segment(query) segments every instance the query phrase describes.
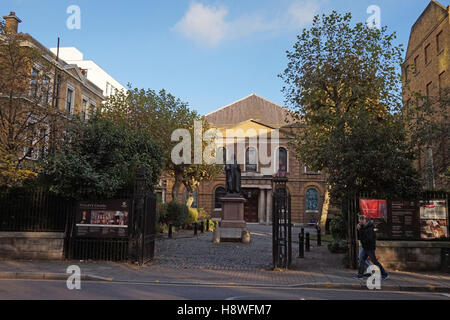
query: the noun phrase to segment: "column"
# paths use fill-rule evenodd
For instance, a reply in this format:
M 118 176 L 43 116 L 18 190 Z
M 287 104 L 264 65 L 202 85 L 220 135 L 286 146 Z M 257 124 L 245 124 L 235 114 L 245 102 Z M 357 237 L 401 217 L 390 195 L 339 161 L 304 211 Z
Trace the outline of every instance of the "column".
M 272 215 L 272 190 L 266 190 L 266 225 L 269 225 L 271 221 Z
M 265 208 L 264 210 L 265 195 L 265 191 L 264 189 L 260 189 L 259 191 L 258 214 L 258 219 L 260 224 L 263 224 L 264 222 L 264 216 Z

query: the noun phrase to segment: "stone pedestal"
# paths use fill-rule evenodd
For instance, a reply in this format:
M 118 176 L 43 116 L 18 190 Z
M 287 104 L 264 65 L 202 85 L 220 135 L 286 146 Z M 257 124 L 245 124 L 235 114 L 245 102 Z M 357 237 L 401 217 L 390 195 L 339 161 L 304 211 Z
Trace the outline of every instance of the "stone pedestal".
M 246 199 L 239 195 L 231 194 L 227 194 L 226 196 L 220 199 L 222 203 L 222 219 L 219 225 L 220 241 L 242 241 L 243 235 L 246 230 L 246 223 L 244 219 L 244 204 Z

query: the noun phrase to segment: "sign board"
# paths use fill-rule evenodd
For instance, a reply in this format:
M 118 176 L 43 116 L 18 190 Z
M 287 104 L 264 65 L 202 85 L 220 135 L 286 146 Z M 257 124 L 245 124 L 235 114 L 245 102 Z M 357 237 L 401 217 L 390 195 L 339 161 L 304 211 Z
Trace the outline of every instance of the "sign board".
M 429 201 L 420 201 L 420 235 L 421 239 L 433 239 L 448 238 L 449 233 L 448 226 L 448 209 L 447 205 L 446 200 L 433 200 Z
M 389 202 L 389 214 L 390 238 L 392 239 L 417 240 L 419 237 L 419 218 L 418 205 L 416 201 L 394 200 Z
M 127 198 L 120 200 L 112 200 L 96 202 L 80 202 L 78 205 L 78 211 L 76 219 L 76 236 L 81 237 L 106 237 L 111 238 L 124 237 L 128 237 L 128 229 L 130 206 L 130 202 Z
M 360 199 L 360 205 L 361 213 L 372 220 L 374 224 L 376 233 L 378 239 L 384 239 L 388 238 L 387 211 L 388 207 L 387 200 L 369 199 Z

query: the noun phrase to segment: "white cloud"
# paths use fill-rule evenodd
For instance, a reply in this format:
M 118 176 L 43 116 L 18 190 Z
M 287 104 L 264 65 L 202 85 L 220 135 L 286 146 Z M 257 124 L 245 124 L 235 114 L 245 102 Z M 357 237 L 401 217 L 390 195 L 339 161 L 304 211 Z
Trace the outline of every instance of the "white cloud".
M 312 22 L 314 15 L 316 15 L 320 7 L 315 0 L 295 0 L 289 4 L 288 8 L 282 8 L 282 13 L 277 15 L 272 12 L 272 17 L 267 18 L 260 13 L 255 13 L 242 15 L 234 20 L 227 19 L 229 13 L 227 8 L 222 6 L 208 6 L 197 2 L 193 2 L 184 16 L 172 29 L 185 37 L 199 44 L 211 47 L 217 46 L 221 42 L 225 40 L 240 38 L 245 37 L 257 32 L 287 30 L 299 28 L 303 27 Z

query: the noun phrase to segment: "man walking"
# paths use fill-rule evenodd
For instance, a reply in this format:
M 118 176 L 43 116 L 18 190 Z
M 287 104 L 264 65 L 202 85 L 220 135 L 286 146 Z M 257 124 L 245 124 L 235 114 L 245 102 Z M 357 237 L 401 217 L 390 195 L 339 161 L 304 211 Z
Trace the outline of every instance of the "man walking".
M 381 264 L 377 259 L 375 254 L 376 246 L 376 235 L 374 229 L 374 225 L 372 221 L 368 218 L 364 216 L 360 220 L 362 225 L 359 232 L 361 244 L 364 251 L 361 256 L 358 274 L 353 277 L 356 278 L 363 278 L 366 267 L 365 261 L 369 257 L 373 264 L 380 268 L 381 276 L 382 276 L 381 280 L 385 280 L 389 278 L 387 273 Z

